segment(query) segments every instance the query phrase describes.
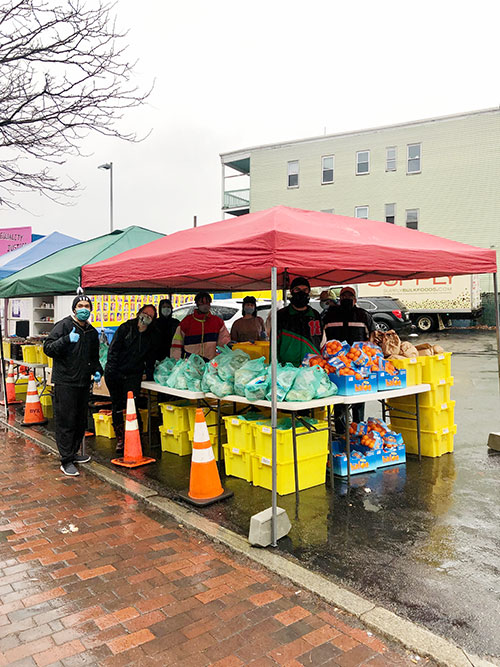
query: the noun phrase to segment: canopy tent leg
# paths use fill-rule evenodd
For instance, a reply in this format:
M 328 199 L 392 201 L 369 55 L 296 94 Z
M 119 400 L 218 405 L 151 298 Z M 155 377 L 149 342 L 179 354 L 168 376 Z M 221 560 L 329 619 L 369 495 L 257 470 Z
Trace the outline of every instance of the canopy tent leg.
M 270 342 L 271 352 L 271 417 L 272 439 L 272 509 L 271 532 L 271 545 L 277 547 L 277 441 L 277 271 L 276 267 L 272 267 L 271 272 L 272 305 L 271 316 L 271 338 Z
M 498 293 L 497 272 L 493 273 L 493 285 L 494 293 L 495 313 L 496 331 L 497 349 L 497 361 L 498 365 L 499 387 L 500 385 L 500 321 L 499 302 Z M 489 432 L 488 447 L 495 450 L 500 451 L 500 432 Z

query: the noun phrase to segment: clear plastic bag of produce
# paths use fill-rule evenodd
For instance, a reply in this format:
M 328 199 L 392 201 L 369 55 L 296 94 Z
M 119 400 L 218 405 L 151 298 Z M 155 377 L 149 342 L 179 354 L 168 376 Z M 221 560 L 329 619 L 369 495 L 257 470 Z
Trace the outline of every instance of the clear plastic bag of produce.
M 313 397 L 317 399 L 324 398 L 334 395 L 338 394 L 338 388 L 336 384 L 331 381 L 326 371 L 322 368 L 318 366 L 314 366 L 313 369 L 318 379 L 318 384 L 315 397 Z
M 187 378 L 201 381 L 205 370 L 206 363 L 200 355 L 192 354 L 187 358 L 184 372 Z
M 221 349 L 221 353 L 214 358 L 210 363 L 213 366 L 217 368 L 217 373 L 220 379 L 224 381 L 229 381 L 234 384 L 235 371 L 239 368 L 251 358 L 247 353 L 240 349 L 232 350 L 229 347 L 225 346 Z
M 155 367 L 154 372 L 154 381 L 161 385 L 166 386 L 167 381 L 176 363 L 175 359 L 167 358 L 162 361 L 163 362 L 158 362 Z
M 250 401 L 265 400 L 270 386 L 270 372 L 266 372 L 254 378 L 244 386 L 244 395 L 246 399 Z
M 184 371 L 187 359 L 178 360 L 166 382 L 166 386 L 172 388 L 183 390 L 187 390 L 188 388 L 187 380 Z
M 211 392 L 215 395 L 220 398 L 230 395 L 234 393 L 234 383 L 231 381 L 222 380 L 218 375 L 214 375 L 211 384 Z
M 265 357 L 261 357 L 257 359 L 251 359 L 247 361 L 235 371 L 234 380 L 234 393 L 241 396 L 245 396 L 245 386 L 253 379 L 266 373 L 267 373 L 267 366 L 265 362 Z
M 278 364 L 277 371 L 277 398 L 278 402 L 286 401 L 287 394 L 293 383 L 299 369 L 288 362 L 283 366 Z M 270 386 L 267 395 L 267 400 L 271 400 L 271 388 Z M 269 378 L 271 378 L 271 368 L 269 368 Z
M 320 382 L 320 378 L 315 371 L 315 367 L 310 367 L 306 368 L 302 367 L 298 369 L 292 384 L 286 395 L 286 401 L 311 401 L 315 396 Z
M 206 363 L 205 369 L 202 377 L 201 384 L 201 391 L 208 392 L 212 392 L 212 384 L 214 380 L 217 376 L 217 368 L 210 363 Z

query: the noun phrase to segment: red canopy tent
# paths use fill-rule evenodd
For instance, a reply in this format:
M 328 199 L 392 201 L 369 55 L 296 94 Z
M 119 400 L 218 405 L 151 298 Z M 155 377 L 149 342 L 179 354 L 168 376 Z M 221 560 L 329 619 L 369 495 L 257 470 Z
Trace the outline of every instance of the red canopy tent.
M 82 286 L 125 292 L 165 290 L 191 292 L 200 289 L 230 291 L 258 290 L 270 287 L 270 268 L 276 267 L 278 276 L 287 271 L 290 276 L 303 275 L 314 285 L 326 285 L 365 282 L 376 280 L 427 278 L 448 275 L 496 272 L 496 254 L 493 250 L 474 247 L 395 225 L 279 206 L 271 209 L 179 232 L 95 264 L 82 267 Z
M 95 264 L 82 267 L 82 287 L 112 292 L 164 291 L 191 292 L 201 289 L 213 291 L 249 291 L 272 287 L 271 358 L 272 384 L 272 545 L 276 546 L 277 517 L 276 462 L 277 396 L 276 322 L 278 277 L 284 287 L 288 276 L 301 275 L 307 277 L 313 285 L 325 285 L 368 282 L 374 280 L 429 278 L 450 275 L 493 273 L 495 296 L 498 300 L 496 276 L 496 253 L 492 250 L 466 245 L 395 225 L 279 206 L 268 210 L 179 232 Z M 497 344 L 499 336 L 497 299 Z

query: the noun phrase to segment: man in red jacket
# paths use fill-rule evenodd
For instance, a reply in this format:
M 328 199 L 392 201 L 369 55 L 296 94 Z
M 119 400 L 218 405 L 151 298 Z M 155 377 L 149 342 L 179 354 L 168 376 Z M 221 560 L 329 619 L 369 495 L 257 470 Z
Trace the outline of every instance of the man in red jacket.
M 199 292 L 195 298 L 196 307 L 193 314 L 186 316 L 179 325 L 173 338 L 171 348 L 171 358 L 179 359 L 196 353 L 208 361 L 215 357 L 217 346 L 222 346 L 230 343 L 230 335 L 222 319 L 210 312 L 211 296 L 206 292 Z

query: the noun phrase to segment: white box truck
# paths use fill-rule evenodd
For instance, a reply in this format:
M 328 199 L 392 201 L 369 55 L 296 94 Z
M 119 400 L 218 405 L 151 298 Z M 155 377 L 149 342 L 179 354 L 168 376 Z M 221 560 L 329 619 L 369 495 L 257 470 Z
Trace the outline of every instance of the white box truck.
M 366 298 L 373 296 L 389 296 L 399 299 L 410 311 L 410 318 L 420 332 L 427 332 L 450 325 L 450 319 L 476 319 L 482 313 L 479 275 L 464 275 L 425 279 L 405 280 L 393 280 L 367 283 L 358 285 L 358 296 Z

